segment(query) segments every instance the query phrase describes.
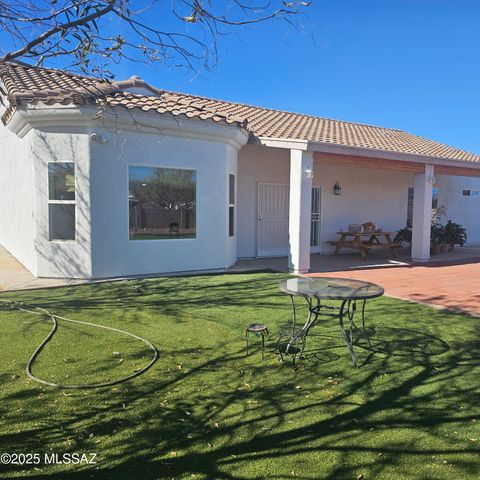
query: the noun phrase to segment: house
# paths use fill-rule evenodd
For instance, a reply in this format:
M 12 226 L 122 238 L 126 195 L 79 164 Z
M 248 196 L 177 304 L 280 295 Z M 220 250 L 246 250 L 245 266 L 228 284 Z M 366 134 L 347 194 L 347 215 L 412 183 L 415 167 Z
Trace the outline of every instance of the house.
M 308 272 L 311 252 L 328 253 L 333 248 L 326 242 L 336 238 L 336 232 L 352 223 L 375 221 L 381 228 L 396 231 L 410 221 L 413 227 L 412 259 L 426 262 L 429 258 L 432 191 L 447 208 L 450 217 L 468 228 L 470 243 L 480 243 L 480 223 L 477 219 L 480 203 L 480 157 L 400 130 L 327 119 L 160 90 L 133 76 L 130 80 L 111 82 L 19 63 L 0 64 L 1 115 L 0 138 L 0 243 L 37 277 L 97 278 L 154 273 L 226 269 L 240 258 L 288 255 L 292 272 Z M 334 195 L 334 185 L 341 187 L 341 195 Z

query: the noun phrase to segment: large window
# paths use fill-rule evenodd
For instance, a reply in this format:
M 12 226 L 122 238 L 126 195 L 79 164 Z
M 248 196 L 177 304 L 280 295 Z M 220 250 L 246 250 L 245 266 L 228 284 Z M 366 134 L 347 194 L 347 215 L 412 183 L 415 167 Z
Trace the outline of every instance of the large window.
M 181 238 L 196 238 L 196 174 L 195 170 L 149 167 L 129 166 L 129 228 L 131 240 L 151 240 Z
M 75 170 L 74 163 L 48 163 L 48 174 L 49 198 L 48 202 L 49 212 L 49 236 L 50 240 L 75 240 Z

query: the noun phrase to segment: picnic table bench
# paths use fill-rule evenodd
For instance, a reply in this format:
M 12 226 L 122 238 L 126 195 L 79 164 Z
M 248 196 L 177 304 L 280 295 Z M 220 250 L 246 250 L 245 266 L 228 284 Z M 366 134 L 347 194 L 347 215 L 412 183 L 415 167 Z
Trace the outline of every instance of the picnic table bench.
M 377 248 L 389 248 L 392 254 L 392 256 L 397 257 L 396 249 L 401 247 L 401 244 L 393 242 L 391 237 L 392 232 L 337 232 L 341 239 L 334 241 L 328 241 L 327 243 L 336 246 L 335 250 L 333 254 L 338 255 L 342 248 L 349 248 L 358 250 L 362 258 L 367 258 L 368 252 L 369 250 Z M 383 241 L 379 241 L 382 236 L 385 240 Z M 352 237 L 352 240 L 347 238 Z

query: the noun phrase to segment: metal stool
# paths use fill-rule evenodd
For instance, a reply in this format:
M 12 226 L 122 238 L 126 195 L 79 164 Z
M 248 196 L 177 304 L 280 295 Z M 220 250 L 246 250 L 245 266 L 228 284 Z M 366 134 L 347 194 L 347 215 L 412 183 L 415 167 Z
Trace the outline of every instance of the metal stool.
M 265 343 L 264 339 L 265 335 L 269 333 L 268 328 L 265 324 L 259 323 L 253 323 L 248 326 L 245 331 L 247 351 L 247 356 L 249 352 L 249 343 L 248 339 L 251 332 L 257 335 L 261 335 L 261 343 L 262 361 L 264 358 L 264 349 Z

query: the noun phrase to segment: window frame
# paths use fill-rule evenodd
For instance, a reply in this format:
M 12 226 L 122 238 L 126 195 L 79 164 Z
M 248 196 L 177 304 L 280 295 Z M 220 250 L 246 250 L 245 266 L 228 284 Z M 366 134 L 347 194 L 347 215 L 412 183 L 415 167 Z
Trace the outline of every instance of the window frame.
M 480 191 L 479 189 L 467 188 L 466 189 L 462 189 L 462 198 L 476 198 L 480 197 Z
M 48 234 L 48 241 L 54 243 L 77 243 L 77 203 L 76 199 L 77 195 L 77 178 L 76 171 L 77 167 L 75 161 L 70 161 L 64 160 L 66 161 L 53 161 L 55 162 L 47 161 L 47 212 Z M 69 164 L 73 165 L 74 171 L 74 186 L 75 200 L 66 200 L 50 199 L 50 171 L 49 169 L 50 165 L 58 165 L 61 164 Z M 62 239 L 52 238 L 51 230 L 50 205 L 75 205 L 74 212 L 75 215 L 74 220 L 74 232 L 75 234 L 73 239 Z
M 228 225 L 228 238 L 234 238 L 236 235 L 236 221 L 235 223 L 236 217 L 236 174 L 232 173 L 228 173 L 228 207 L 227 211 Z M 231 222 L 231 211 L 233 212 L 232 217 L 232 225 Z M 231 182 L 233 176 L 233 191 L 232 186 Z M 233 202 L 231 201 L 233 196 Z
M 182 241 L 180 242 L 197 241 L 199 238 L 199 232 L 197 219 L 198 219 L 197 213 L 199 209 L 198 180 L 198 169 L 195 167 L 170 165 L 160 164 L 162 165 L 143 163 L 128 163 L 126 166 L 126 191 L 127 189 L 126 200 L 127 234 L 128 241 L 137 244 L 144 242 L 151 243 L 160 241 L 165 243 L 169 242 Z M 130 182 L 129 171 L 131 167 L 150 168 L 158 168 L 182 170 L 189 170 L 195 172 L 195 194 L 196 216 L 196 232 L 194 238 L 163 238 L 141 239 L 132 239 L 130 236 L 130 208 L 129 210 Z
M 414 197 L 414 187 L 410 186 L 407 189 L 407 209 L 406 224 L 406 228 L 413 228 L 413 219 Z M 432 187 L 432 215 L 439 207 L 438 203 L 439 199 L 439 193 L 440 189 L 435 183 Z M 409 215 L 410 213 L 410 207 L 409 203 L 410 197 L 410 191 L 412 191 L 411 219 Z M 436 206 L 433 205 L 436 201 Z M 411 225 L 408 224 L 411 222 Z

